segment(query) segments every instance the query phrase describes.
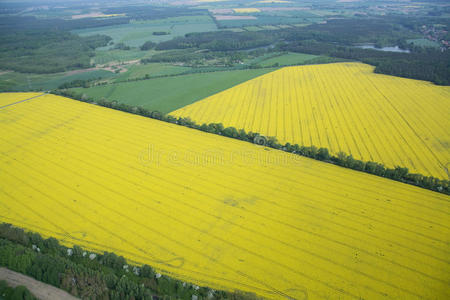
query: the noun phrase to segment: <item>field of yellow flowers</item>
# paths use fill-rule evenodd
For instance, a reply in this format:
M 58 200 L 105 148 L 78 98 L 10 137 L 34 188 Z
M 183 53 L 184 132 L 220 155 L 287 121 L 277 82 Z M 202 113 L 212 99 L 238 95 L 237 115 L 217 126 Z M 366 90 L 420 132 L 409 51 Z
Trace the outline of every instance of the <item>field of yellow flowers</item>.
M 62 240 L 67 245 L 77 244 L 95 251 L 112 251 L 134 262 L 146 263 L 165 273 L 183 280 L 217 289 L 250 291 L 272 299 L 348 299 L 353 298 L 450 299 L 450 200 L 448 196 L 401 183 L 275 150 L 155 120 L 51 95 L 42 96 L 0 108 L 0 220 Z M 0 104 L 10 102 L 12 94 L 0 94 Z M 34 95 L 13 95 L 17 101 L 34 97 Z
M 280 142 L 328 148 L 333 155 L 342 152 L 352 155 L 356 159 L 381 163 L 388 167 L 400 166 L 409 168 L 410 172 L 447 179 L 450 165 L 450 87 L 437 86 L 427 82 L 372 73 L 373 67 L 360 63 L 338 63 L 333 64 L 287 67 L 264 75 L 175 111 L 171 115 L 189 117 L 198 124 L 220 122 L 226 127 L 230 126 L 276 137 Z
M 17 102 L 22 101 L 41 95 L 43 93 L 3 93 L 5 94 L 1 94 L 0 101 L 0 107 L 11 105 Z

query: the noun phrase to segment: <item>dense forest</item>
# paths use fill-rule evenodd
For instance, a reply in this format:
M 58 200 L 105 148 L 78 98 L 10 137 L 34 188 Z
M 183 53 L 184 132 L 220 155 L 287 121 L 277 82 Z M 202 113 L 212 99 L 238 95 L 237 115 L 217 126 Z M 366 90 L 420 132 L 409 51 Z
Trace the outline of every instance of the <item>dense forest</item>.
M 217 32 L 195 33 L 188 34 L 184 37 L 177 38 L 164 42 L 158 44 L 155 49 L 158 50 L 181 49 L 195 48 L 206 49 L 217 51 L 242 50 L 266 46 L 270 45 L 278 40 L 281 41 L 283 36 L 284 30 L 283 32 L 267 30 L 269 31 L 243 32 L 221 31 Z
M 90 60 L 94 55 L 95 48 L 107 45 L 111 38 L 107 36 L 98 35 L 86 37 L 82 37 L 63 31 L 21 31 L 1 34 L 2 42 L 0 45 L 0 69 L 17 71 L 25 73 L 50 73 L 61 72 L 74 69 L 86 68 L 90 67 Z
M 174 7 L 129 6 L 129 7 L 108 8 L 105 12 L 113 14 L 118 13 L 127 15 L 111 18 L 85 18 L 81 19 L 39 18 L 32 16 L 13 16 L 5 15 L 0 18 L 0 64 L 0 69 L 7 70 L 12 70 L 24 73 L 54 73 L 91 67 L 90 60 L 95 54 L 94 49 L 100 47 L 105 46 L 110 42 L 111 38 L 107 36 L 96 35 L 87 37 L 81 37 L 69 32 L 72 30 L 126 24 L 133 20 L 144 20 L 191 15 L 207 14 L 207 10 L 197 9 L 186 10 Z M 10 13 L 17 9 L 22 9 L 27 6 L 15 5 L 2 5 L 2 12 Z M 121 50 L 129 50 L 129 48 Z
M 82 20 L 42 19 L 38 19 L 34 17 L 2 17 L 0 20 L 0 37 L 2 41 L 0 44 L 0 69 L 7 70 L 12 70 L 24 73 L 53 73 L 76 69 L 86 68 L 90 67 L 90 59 L 95 55 L 94 50 L 98 47 L 106 46 L 112 38 L 102 35 L 95 35 L 87 37 L 81 37 L 75 34 L 71 34 L 69 30 L 89 27 L 104 26 L 123 23 L 123 19 L 97 20 L 90 19 Z

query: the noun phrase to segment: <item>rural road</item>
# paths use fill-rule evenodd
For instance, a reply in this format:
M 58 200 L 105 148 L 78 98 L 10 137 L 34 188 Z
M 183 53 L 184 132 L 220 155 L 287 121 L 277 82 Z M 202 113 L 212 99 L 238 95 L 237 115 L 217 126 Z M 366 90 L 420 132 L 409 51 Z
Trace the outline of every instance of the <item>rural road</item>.
M 9 286 L 15 287 L 21 285 L 27 287 L 32 294 L 36 297 L 42 300 L 57 300 L 64 299 L 73 300 L 77 300 L 77 298 L 62 290 L 52 286 L 36 280 L 32 278 L 5 268 L 0 268 L 0 280 L 5 280 Z

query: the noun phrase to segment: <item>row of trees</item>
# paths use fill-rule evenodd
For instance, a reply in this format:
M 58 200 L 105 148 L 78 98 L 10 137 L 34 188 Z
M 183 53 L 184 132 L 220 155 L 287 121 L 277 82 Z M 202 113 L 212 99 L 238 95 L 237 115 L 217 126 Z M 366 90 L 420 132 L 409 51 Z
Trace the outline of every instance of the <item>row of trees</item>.
M 229 127 L 225 128 L 222 123 L 197 124 L 189 118 L 180 117 L 176 118 L 170 115 L 164 115 L 157 111 L 152 111 L 142 107 L 133 106 L 115 101 L 109 101 L 105 99 L 100 99 L 96 104 L 106 107 L 151 118 L 156 119 L 207 132 L 254 143 L 259 145 L 266 146 L 295 154 L 300 155 L 338 165 L 344 167 L 403 182 L 446 194 L 450 194 L 450 181 L 436 178 L 432 176 L 426 176 L 421 174 L 409 173 L 408 168 L 397 166 L 394 168 L 389 168 L 380 163 L 368 161 L 366 162 L 360 160 L 354 159 L 352 155 L 340 152 L 336 155 L 330 154 L 329 150 L 325 148 L 318 148 L 315 146 L 301 146 L 297 144 L 291 145 L 289 142 L 284 145 L 279 144 L 275 137 L 266 137 L 258 133 L 251 132 L 247 132 L 243 129 L 239 130 L 233 127 Z M 94 100 L 84 95 L 80 95 L 70 91 L 56 91 L 55 94 L 90 103 L 94 102 Z
M 252 294 L 232 293 L 220 291 L 215 291 L 205 287 L 200 287 L 157 273 L 149 265 L 137 266 L 129 265 L 124 258 L 113 253 L 95 254 L 77 246 L 70 248 L 63 246 L 54 238 L 43 239 L 39 234 L 25 231 L 12 225 L 2 223 L 0 227 L 0 265 L 29 276 L 67 291 L 73 295 L 85 299 L 160 299 L 166 295 L 175 299 L 191 299 L 196 295 L 200 300 L 211 296 L 217 299 L 251 299 L 255 298 Z
M 97 77 L 99 78 L 87 79 L 80 79 L 74 80 L 70 82 L 66 82 L 62 84 L 57 88 L 59 89 L 64 89 L 80 87 L 84 88 L 88 88 L 90 87 L 92 82 L 96 81 L 101 79 L 101 77 Z

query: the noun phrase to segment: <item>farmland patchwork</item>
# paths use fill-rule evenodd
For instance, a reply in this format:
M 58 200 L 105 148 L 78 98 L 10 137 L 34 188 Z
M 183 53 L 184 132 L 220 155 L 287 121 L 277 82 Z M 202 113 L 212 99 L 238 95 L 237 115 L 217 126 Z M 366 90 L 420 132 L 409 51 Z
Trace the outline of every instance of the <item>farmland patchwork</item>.
M 165 273 L 192 283 L 230 290 L 239 289 L 276 299 L 364 298 L 369 299 L 391 298 L 404 299 L 432 298 L 450 299 L 449 283 L 450 203 L 448 196 L 401 183 L 267 148 L 52 95 L 46 95 L 5 107 L 4 104 L 31 98 L 33 94 L 0 94 L 0 216 L 0 220 L 62 240 L 67 245 L 77 244 L 95 251 L 112 251 L 134 262 L 146 263 Z M 328 70 L 287 68 L 249 82 L 227 92 L 230 98 L 218 95 L 230 116 L 225 122 L 265 131 L 285 139 L 328 141 L 324 133 L 333 132 L 332 123 L 342 126 L 341 136 L 328 135 L 335 152 L 338 144 L 357 152 L 362 142 L 350 144 L 352 133 L 360 137 L 356 120 L 369 119 L 367 124 L 383 111 L 384 118 L 377 125 L 392 131 L 392 142 L 397 138 L 397 130 L 405 131 L 403 138 L 412 137 L 400 115 L 419 122 L 416 106 L 421 106 L 424 126 L 418 126 L 420 135 L 432 129 L 442 120 L 429 118 L 428 108 L 441 117 L 447 108 L 437 102 L 448 100 L 448 90 L 398 78 L 402 91 L 414 100 L 410 106 L 403 102 L 390 104 L 392 94 L 398 92 L 395 86 L 377 94 L 379 98 L 369 98 L 366 89 L 377 91 L 376 79 L 388 84 L 392 78 L 373 76 L 365 65 L 331 65 L 342 77 L 341 84 L 353 76 L 359 76 L 360 82 L 346 83 L 355 99 L 340 92 L 343 87 L 322 82 L 318 90 L 313 90 L 319 71 L 326 80 L 338 77 Z M 275 98 L 279 102 L 271 102 L 269 97 L 284 80 L 300 82 L 306 101 L 301 115 L 289 115 L 286 123 L 276 118 L 297 105 L 299 92 L 293 89 Z M 200 121 L 204 108 L 215 121 L 229 115 L 215 109 L 217 99 L 199 101 L 213 105 L 191 110 Z M 240 114 L 233 107 L 238 100 L 250 102 L 252 109 L 259 109 L 255 119 L 249 121 L 247 109 Z M 422 93 L 417 84 L 435 96 L 423 99 L 428 105 L 418 102 L 413 93 Z M 346 127 L 343 116 L 330 114 L 321 116 L 332 105 L 340 112 L 349 111 Z M 408 147 L 422 151 L 418 142 L 408 140 Z M 274 80 L 273 86 L 263 87 L 266 76 Z M 297 129 L 289 122 L 300 120 L 302 125 Z M 434 137 L 448 137 L 442 128 Z M 253 91 L 264 106 L 257 107 Z M 382 143 L 386 155 L 386 143 L 376 139 L 373 143 Z M 393 154 L 400 150 L 392 144 Z M 328 124 L 322 130 L 316 124 Z M 390 118 L 397 118 L 397 128 Z M 331 100 L 334 91 L 338 98 Z

